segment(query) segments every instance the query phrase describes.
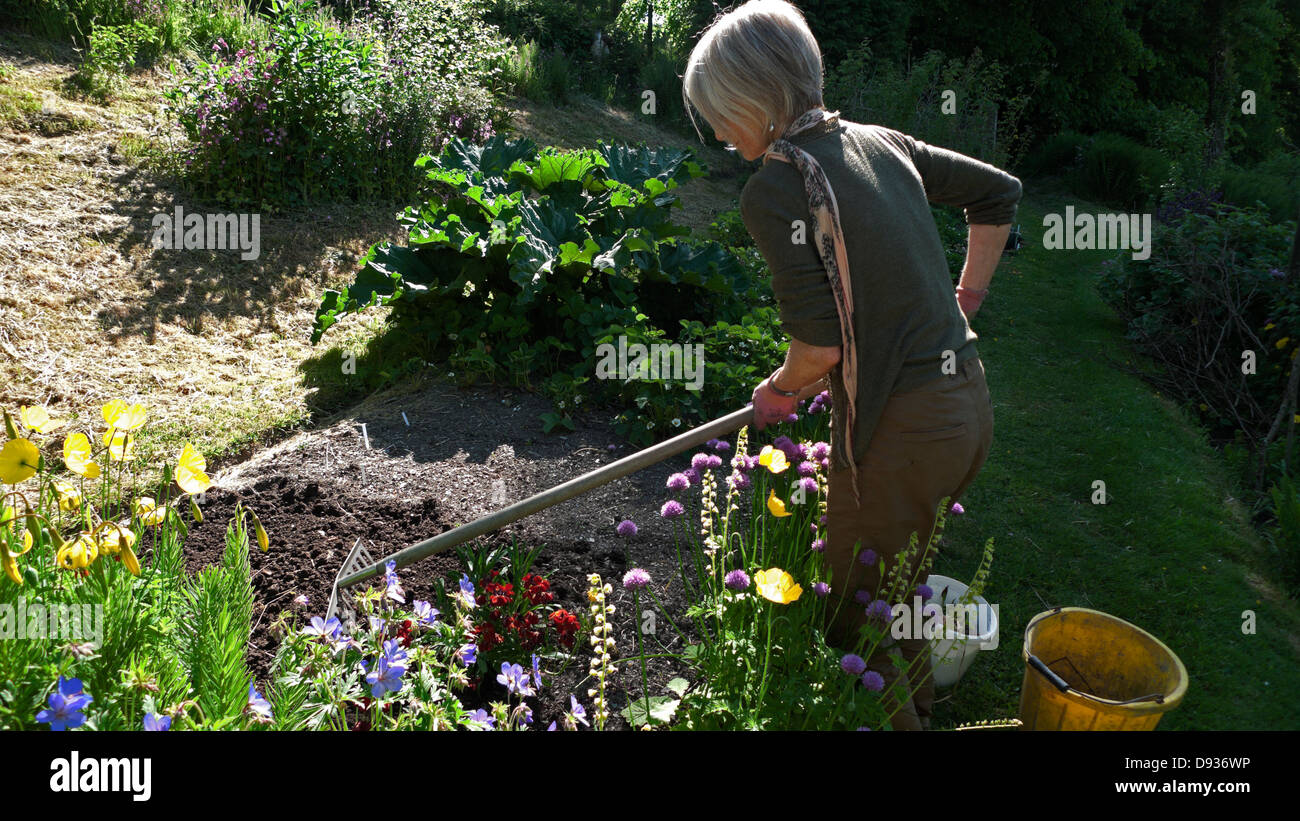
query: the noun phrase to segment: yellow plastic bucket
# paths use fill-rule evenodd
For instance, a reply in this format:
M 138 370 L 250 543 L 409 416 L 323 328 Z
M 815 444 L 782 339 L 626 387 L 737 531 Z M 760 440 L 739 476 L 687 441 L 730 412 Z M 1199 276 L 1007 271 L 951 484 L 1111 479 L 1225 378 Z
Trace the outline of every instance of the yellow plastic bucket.
M 1026 628 L 1022 656 L 1026 663 L 1019 709 L 1023 730 L 1153 730 L 1162 715 L 1178 706 L 1187 690 L 1188 676 L 1183 663 L 1167 646 L 1144 630 L 1106 613 L 1079 607 L 1061 607 L 1036 615 Z

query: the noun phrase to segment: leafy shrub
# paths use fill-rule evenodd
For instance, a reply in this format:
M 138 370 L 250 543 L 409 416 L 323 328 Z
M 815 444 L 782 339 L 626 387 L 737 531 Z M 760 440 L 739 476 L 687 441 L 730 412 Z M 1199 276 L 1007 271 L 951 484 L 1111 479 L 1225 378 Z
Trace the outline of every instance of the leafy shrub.
M 1270 488 L 1270 493 L 1276 525 L 1273 531 L 1273 542 L 1283 574 L 1284 579 L 1292 586 L 1293 595 L 1300 590 L 1300 493 L 1291 477 L 1283 475 L 1277 484 Z
M 1300 289 L 1283 274 L 1295 223 L 1272 224 L 1261 210 L 1209 204 L 1207 214 L 1191 207 L 1154 226 L 1152 243 L 1162 251 L 1143 261 L 1126 257 L 1105 264 L 1099 289 L 1128 326 L 1127 334 L 1139 351 L 1153 358 L 1163 369 L 1147 376 L 1162 390 L 1191 404 L 1216 436 L 1230 439 L 1238 429 L 1250 444 L 1262 441 L 1277 411 L 1300 336 Z M 1244 374 L 1242 351 L 1254 352 L 1256 373 Z
M 1139 144 L 1131 139 L 1115 134 L 1102 133 L 1092 137 L 1084 152 L 1082 163 L 1071 176 L 1070 187 L 1078 195 L 1116 207 L 1132 210 L 1142 209 L 1157 195 L 1169 171 L 1169 161 L 1157 150 Z
M 583 399 L 601 396 L 626 407 L 654 405 L 655 414 L 635 425 L 626 417 L 619 431 L 645 442 L 657 420 L 677 427 L 686 417 L 682 410 L 703 407 L 685 379 L 603 379 L 597 372 L 598 346 L 625 338 L 627 345 L 691 341 L 716 348 L 736 346 L 730 328 L 713 322 L 749 322 L 735 295 L 750 293 L 754 281 L 743 265 L 717 243 L 693 241 L 670 217 L 677 182 L 704 174 L 687 151 L 608 145 L 576 151 L 540 149 L 530 141 L 493 138 L 480 147 L 454 141 L 437 157 L 422 157 L 419 165 L 427 167 L 430 196 L 423 205 L 406 209 L 400 220 L 408 229 L 408 245 L 376 244 L 363 259 L 355 283 L 341 291 L 326 290 L 316 317 L 313 343 L 343 316 L 377 305 L 393 305 L 389 320 L 426 345 L 421 354 L 430 361 L 461 357 L 486 371 L 514 373 L 517 382 L 544 376 L 543 390 L 557 402 L 557 424 Z M 741 339 L 763 333 L 767 317 Z
M 1056 175 L 1069 176 L 1082 162 L 1088 139 L 1085 135 L 1072 131 L 1065 131 L 1050 137 L 1039 147 L 1027 155 L 1023 163 L 1023 172 L 1032 175 Z
M 1281 153 L 1251 168 L 1227 170 L 1223 175 L 1222 184 L 1225 201 L 1239 206 L 1252 206 L 1261 203 L 1274 220 L 1294 219 L 1300 211 L 1300 155 Z
M 518 45 L 514 53 L 503 60 L 501 64 L 502 81 L 505 88 L 536 102 L 563 104 L 569 100 L 572 63 L 562 52 L 555 50 L 543 51 L 534 40 L 529 40 Z
M 830 109 L 838 109 L 851 121 L 879 124 L 905 132 L 921 140 L 973 156 L 1000 167 L 1013 166 L 1031 133 L 1022 129 L 1021 118 L 1028 96 L 1003 97 L 1008 70 L 996 63 L 986 63 L 977 51 L 969 60 L 948 57 L 933 50 L 903 70 L 888 62 L 874 60 L 871 49 L 865 42 L 827 73 L 823 98 Z M 953 114 L 943 114 L 944 93 L 949 90 L 955 93 Z
M 474 34 L 472 24 L 451 0 L 415 5 L 407 14 L 404 0 L 377 0 L 366 25 L 347 28 L 308 14 L 309 6 L 275 1 L 268 40 L 240 50 L 220 41 L 213 48 L 213 61 L 202 63 L 167 94 L 190 143 L 185 158 L 187 177 L 200 194 L 229 204 L 272 205 L 304 203 L 322 199 L 409 200 L 419 183 L 412 163 L 421 152 L 438 146 L 445 134 L 483 138 L 492 133 L 490 97 L 475 80 L 490 81 L 491 71 L 484 61 L 494 57 L 486 44 L 482 52 L 460 50 L 492 42 L 489 33 Z
M 137 54 L 143 49 L 156 49 L 159 43 L 159 35 L 154 27 L 138 19 L 124 26 L 96 26 L 91 32 L 88 49 L 72 80 L 75 85 L 100 98 L 105 98 L 122 87 L 126 74 L 135 65 Z

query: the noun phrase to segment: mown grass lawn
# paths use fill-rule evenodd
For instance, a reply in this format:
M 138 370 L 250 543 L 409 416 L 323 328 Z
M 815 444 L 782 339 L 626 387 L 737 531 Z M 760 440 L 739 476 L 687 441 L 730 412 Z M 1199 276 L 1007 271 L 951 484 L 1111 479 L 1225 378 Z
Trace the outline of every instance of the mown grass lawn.
M 1028 195 L 1022 203 L 1018 217 L 1027 241 L 1025 249 L 1004 259 L 983 309 L 974 322 L 995 410 L 994 452 L 963 502 L 969 514 L 950 519 L 947 550 L 935 570 L 964 579 L 973 573 L 983 541 L 994 536 L 997 550 L 986 598 L 1001 607 L 1000 647 L 980 656 L 950 697 L 936 707 L 936 726 L 1017 715 L 1024 665 L 1021 656 L 1025 626 L 1036 614 L 1055 606 L 1083 606 L 1118 616 L 1156 635 L 1181 657 L 1191 681 L 1182 705 L 1162 719 L 1160 729 L 1297 729 L 1300 723 L 1295 704 L 1300 692 L 1300 609 L 1277 582 L 1278 574 L 1238 502 L 1227 465 L 1184 411 L 1140 380 L 1107 362 L 1133 360 L 1121 323 L 1103 302 L 1094 283 L 1101 263 L 1116 252 L 1045 250 L 1041 244 L 1044 213 L 1064 213 L 1065 198 Z M 1243 610 L 1256 613 L 1256 634 L 1242 634 Z M 1105 481 L 1107 504 L 1092 504 L 1095 480 Z M 1076 210 L 1106 211 L 1070 199 Z

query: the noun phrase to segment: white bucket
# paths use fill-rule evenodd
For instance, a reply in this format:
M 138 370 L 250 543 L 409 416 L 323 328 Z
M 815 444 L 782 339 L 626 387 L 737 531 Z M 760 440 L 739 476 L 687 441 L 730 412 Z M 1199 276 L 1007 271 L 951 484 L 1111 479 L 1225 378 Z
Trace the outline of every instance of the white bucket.
M 982 644 L 995 648 L 999 626 L 996 610 L 982 597 L 976 596 L 971 603 L 975 605 L 975 623 L 963 625 L 960 621 L 955 626 L 945 621 L 945 629 L 931 644 L 933 681 L 937 688 L 947 688 L 955 684 L 971 665 Z M 955 605 L 968 591 L 968 585 L 946 576 L 931 573 L 926 583 L 934 593 L 931 603 L 942 606 L 946 616 L 949 603 Z

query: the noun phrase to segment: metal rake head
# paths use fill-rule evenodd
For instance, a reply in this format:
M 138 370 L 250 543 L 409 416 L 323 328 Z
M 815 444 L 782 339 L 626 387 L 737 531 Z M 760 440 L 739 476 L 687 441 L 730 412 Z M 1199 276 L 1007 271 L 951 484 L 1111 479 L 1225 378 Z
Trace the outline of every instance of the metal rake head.
M 326 620 L 338 616 L 346 633 L 351 633 L 355 626 L 356 618 L 353 600 L 346 588 L 339 588 L 339 581 L 363 568 L 374 564 L 374 559 L 359 537 L 348 554 L 334 581 L 326 616 Z

